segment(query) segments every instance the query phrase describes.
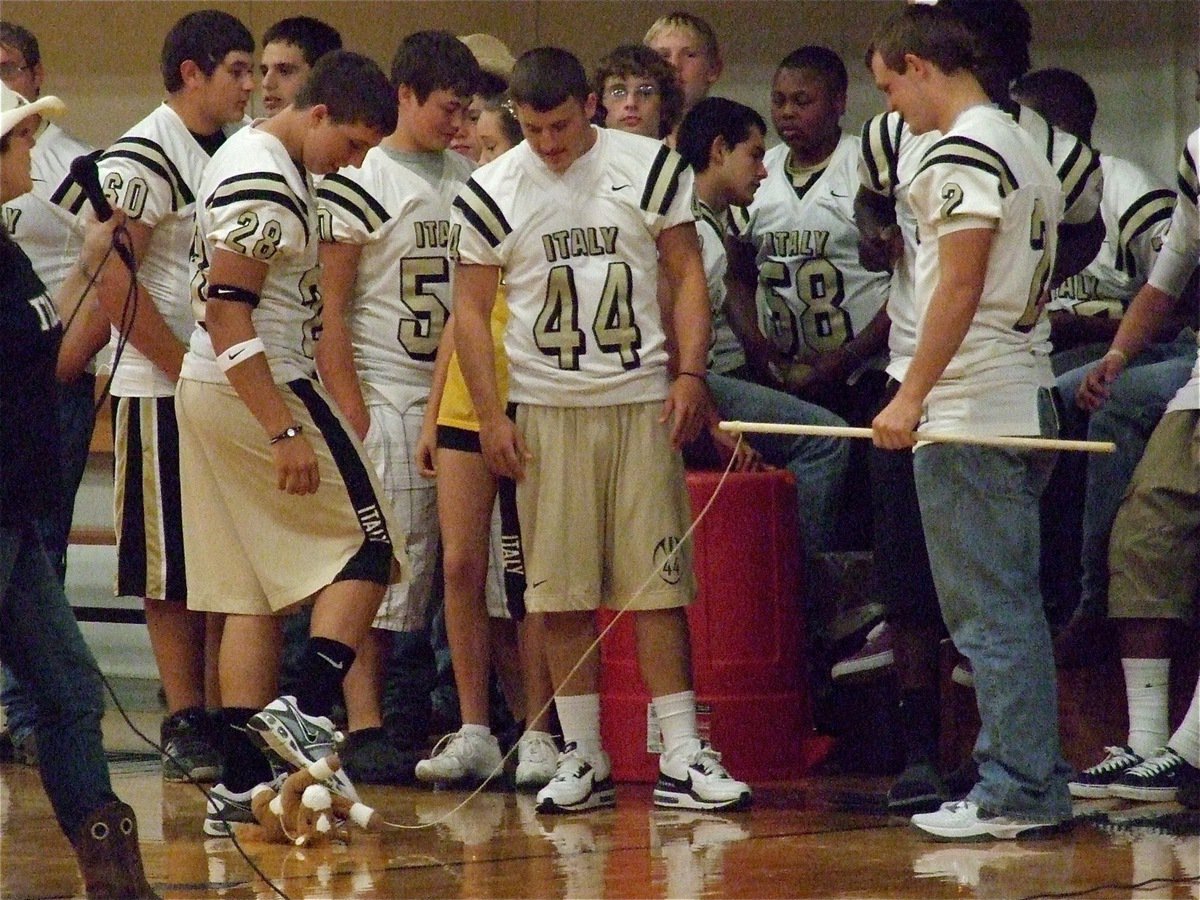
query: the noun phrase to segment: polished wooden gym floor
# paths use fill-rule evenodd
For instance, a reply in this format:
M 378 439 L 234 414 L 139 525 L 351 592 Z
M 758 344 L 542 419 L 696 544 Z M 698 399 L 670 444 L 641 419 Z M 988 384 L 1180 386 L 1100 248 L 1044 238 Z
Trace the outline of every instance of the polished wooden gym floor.
M 155 760 L 133 753 L 112 762 L 114 789 L 136 809 L 148 879 L 165 898 L 430 898 L 535 897 L 539 898 L 836 897 L 991 897 L 1200 898 L 1200 814 L 1175 805 L 1092 801 L 1076 810 L 1084 816 L 1070 833 L 1046 841 L 951 844 L 930 843 L 902 819 L 886 815 L 881 806 L 887 779 L 823 776 L 757 787 L 752 810 L 726 815 L 656 810 L 650 803 L 650 785 L 620 785 L 616 810 L 565 817 L 537 816 L 530 796 L 485 792 L 455 811 L 466 794 L 405 787 L 362 787 L 363 798 L 393 822 L 422 827 L 383 835 L 356 835 L 351 844 L 312 849 L 245 843 L 242 848 L 262 873 L 257 875 L 229 839 L 205 839 L 200 831 L 205 801 L 194 786 L 164 783 Z M 0 765 L 0 896 L 13 899 L 76 896 L 82 887 L 68 844 L 56 826 L 34 769 Z

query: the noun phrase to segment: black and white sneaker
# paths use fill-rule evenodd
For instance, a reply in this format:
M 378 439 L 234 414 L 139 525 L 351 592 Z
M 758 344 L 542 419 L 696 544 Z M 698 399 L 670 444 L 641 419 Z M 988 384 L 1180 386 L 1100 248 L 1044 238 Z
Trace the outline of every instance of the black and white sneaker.
M 285 695 L 278 698 L 248 720 L 249 733 L 260 745 L 273 752 L 287 764 L 297 769 L 303 769 L 334 752 L 344 740 L 342 733 L 337 730 L 329 718 L 310 716 L 298 708 L 294 697 Z M 323 782 L 331 789 L 354 802 L 361 802 L 356 790 L 343 769 L 339 769 Z
M 601 750 L 596 758 L 586 757 L 579 752 L 575 743 L 569 743 L 563 753 L 559 754 L 555 774 L 548 784 L 537 793 L 537 811 L 543 813 L 568 813 L 613 806 L 615 802 L 615 790 L 611 776 L 611 764 L 606 753 Z
M 217 748 L 216 736 L 207 712 L 198 706 L 179 711 L 165 718 L 160 725 L 160 743 L 163 755 L 162 770 L 164 781 L 210 783 L 217 781 L 221 773 L 221 755 Z
M 226 837 L 231 834 L 233 825 L 237 823 L 253 823 L 257 821 L 252 811 L 251 804 L 253 789 L 242 793 L 235 793 L 229 790 L 222 784 L 217 784 L 209 789 L 203 830 L 204 834 L 213 837 Z
M 702 741 L 694 752 L 660 757 L 660 774 L 653 793 L 654 804 L 658 807 L 709 810 L 728 810 L 746 808 L 751 802 L 751 791 L 748 785 L 733 778 L 720 762 L 722 756 Z
M 1111 787 L 1125 772 L 1144 761 L 1127 746 L 1111 746 L 1105 748 L 1106 756 L 1102 761 L 1079 772 L 1069 783 L 1069 790 L 1072 797 L 1088 799 L 1106 798 L 1112 796 Z
M 1146 802 L 1168 802 L 1175 799 L 1178 789 L 1183 782 L 1200 778 L 1200 771 L 1190 765 L 1170 747 L 1163 747 L 1139 764 L 1128 769 L 1110 785 L 1110 796 Z

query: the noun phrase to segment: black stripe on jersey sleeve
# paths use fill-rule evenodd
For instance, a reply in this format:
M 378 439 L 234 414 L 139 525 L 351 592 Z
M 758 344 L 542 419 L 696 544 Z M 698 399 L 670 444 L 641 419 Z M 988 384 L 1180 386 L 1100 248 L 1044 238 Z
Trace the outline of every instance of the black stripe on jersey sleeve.
M 1131 205 L 1119 219 L 1118 228 L 1118 244 L 1115 264 L 1117 269 L 1132 276 L 1136 275 L 1136 260 L 1130 250 L 1130 246 L 1137 237 L 1158 223 L 1169 220 L 1172 215 L 1175 202 L 1175 193 L 1165 189 L 1157 189 L 1148 192 Z
M 214 209 L 238 203 L 257 203 L 277 206 L 295 215 L 302 225 L 306 244 L 311 238 L 306 204 L 296 197 L 285 177 L 277 173 L 267 172 L 252 172 L 230 177 L 216 186 L 205 202 L 206 209 Z
M 195 197 L 178 169 L 159 144 L 144 138 L 134 137 L 123 137 L 101 154 L 100 161 L 112 158 L 127 158 L 143 166 L 161 177 L 172 189 L 172 210 L 176 211 L 194 202 Z
M 744 238 L 746 230 L 749 224 L 750 217 L 748 208 L 744 206 L 730 206 L 728 219 L 729 223 L 728 232 L 739 238 Z
M 645 211 L 658 215 L 665 215 L 678 192 L 678 183 L 685 166 L 683 159 L 677 152 L 664 145 L 658 151 L 651 168 L 639 206 Z
M 392 218 L 387 210 L 369 193 L 360 184 L 335 173 L 325 177 L 318 186 L 316 193 L 319 200 L 331 205 L 335 205 L 356 217 L 371 234 L 378 231 Z
M 994 175 L 999 183 L 1000 197 L 1004 197 L 1019 187 L 1018 181 L 1004 159 L 995 150 L 980 142 L 960 136 L 952 136 L 938 141 L 928 152 L 922 161 L 918 174 L 939 163 L 947 163 L 972 167 Z
M 725 231 L 725 227 L 721 219 L 711 208 L 701 201 L 697 200 L 695 206 L 695 212 L 698 218 L 708 223 L 718 236 L 724 236 Z
M 1063 210 L 1070 210 L 1086 188 L 1093 175 L 1100 166 L 1099 155 L 1081 141 L 1076 141 L 1074 147 L 1056 173 L 1065 193 Z
M 495 200 L 472 178 L 468 180 L 453 202 L 453 206 L 459 210 L 475 230 L 494 248 L 498 245 L 513 231 Z
M 872 191 L 888 197 L 894 196 L 897 176 L 900 134 L 903 127 L 903 118 L 896 117 L 897 126 L 894 136 L 887 126 L 888 114 L 878 115 L 864 124 L 861 134 L 861 155 L 864 162 Z
M 1189 147 L 1185 145 L 1180 160 L 1178 175 L 1179 192 L 1195 206 L 1200 196 L 1200 180 L 1197 173 L 1197 162 L 1192 156 Z

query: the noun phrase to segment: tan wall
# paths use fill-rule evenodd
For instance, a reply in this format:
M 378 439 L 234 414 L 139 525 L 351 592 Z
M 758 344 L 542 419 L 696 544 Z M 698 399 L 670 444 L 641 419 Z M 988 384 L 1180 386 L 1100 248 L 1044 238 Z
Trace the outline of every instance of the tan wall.
M 842 53 L 853 79 L 845 128 L 855 129 L 882 105 L 860 61 L 872 28 L 895 5 L 884 0 L 736 0 L 729 2 L 617 2 L 613 0 L 539 0 L 428 2 L 393 0 L 298 2 L 243 0 L 239 2 L 94 2 L 90 0 L 3 0 L 2 16 L 30 27 L 39 36 L 49 73 L 47 89 L 61 94 L 72 106 L 66 126 L 92 143 L 108 143 L 147 112 L 162 96 L 156 61 L 164 33 L 181 14 L 211 5 L 239 15 L 257 37 L 279 17 L 312 14 L 338 27 L 348 47 L 369 54 L 386 67 L 398 39 L 414 29 L 441 27 L 460 33 L 488 31 L 507 41 L 516 53 L 547 42 L 573 49 L 589 67 L 617 43 L 639 40 L 651 20 L 678 6 L 702 15 L 715 26 L 727 57 L 727 70 L 716 91 L 766 111 L 768 87 L 775 63 L 794 47 L 808 43 L 823 43 Z M 1095 138 L 1100 149 L 1138 160 L 1165 178 L 1170 177 L 1184 138 L 1199 120 L 1193 71 L 1200 42 L 1200 4 L 1192 0 L 1026 0 L 1034 20 L 1034 65 L 1071 67 L 1089 79 L 1101 100 Z

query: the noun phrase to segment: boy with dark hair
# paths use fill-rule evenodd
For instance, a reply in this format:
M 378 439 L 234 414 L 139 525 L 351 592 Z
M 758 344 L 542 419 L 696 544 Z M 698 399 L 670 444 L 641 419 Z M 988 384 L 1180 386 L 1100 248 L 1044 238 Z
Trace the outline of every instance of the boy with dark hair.
M 704 98 L 687 115 L 677 134 L 677 150 L 694 171 L 699 234 L 712 316 L 712 338 L 708 358 L 707 385 L 721 419 L 844 426 L 846 422 L 824 408 L 739 377 L 745 366 L 745 352 L 728 322 L 725 277 L 727 262 L 724 240 L 731 206 L 749 206 L 766 172 L 763 163 L 766 126 L 759 114 L 747 106 L 722 98 Z M 847 442 L 834 438 L 805 436 L 749 435 L 746 441 L 770 464 L 788 468 L 794 475 L 804 548 L 809 554 L 829 549 L 849 453 Z
M 677 127 L 682 112 L 683 94 L 676 82 L 674 70 L 654 51 L 642 45 L 623 45 L 608 54 L 598 65 L 593 78 L 593 89 L 600 99 L 602 111 L 597 112 L 597 123 L 655 139 L 663 139 Z
M 267 115 L 273 115 L 291 103 L 317 61 L 327 53 L 341 48 L 342 42 L 338 31 L 321 20 L 306 16 L 284 18 L 269 27 L 262 37 L 263 50 L 260 65 L 263 95 L 262 102 Z
M 975 38 L 963 23 L 940 7 L 911 6 L 882 26 L 873 44 L 872 69 L 877 84 L 914 134 L 940 131 L 909 184 L 908 197 L 918 225 L 915 298 L 918 344 L 902 385 L 873 422 L 876 445 L 897 450 L 914 447 L 918 423 L 930 434 L 1054 435 L 1058 429 L 1048 389 L 1052 383 L 1048 357 L 1034 329 L 1053 264 L 1064 195 L 1041 147 L 990 99 L 973 71 Z M 942 613 L 956 646 L 972 662 L 981 727 L 975 750 L 980 779 L 963 801 L 945 803 L 937 812 L 914 815 L 913 825 L 943 840 L 1012 839 L 1050 830 L 1071 819 L 1066 767 L 1059 750 L 1055 677 L 1049 632 L 1038 586 L 1038 500 L 1053 465 L 1052 453 L 975 445 L 933 443 L 916 448 L 913 464 L 930 563 Z
M 733 779 L 698 735 L 685 607 L 695 593 L 688 552 L 679 542 L 691 519 L 678 449 L 703 425 L 708 305 L 692 210 L 692 177 L 679 155 L 657 141 L 589 124 L 597 105 L 579 61 L 566 50 L 545 47 L 529 51 L 516 62 L 510 85 L 526 141 L 474 175 L 454 203 L 454 222 L 461 230 L 454 278 L 456 347 L 479 419 L 481 448 L 492 471 L 517 480 L 529 612 L 545 614 L 548 664 L 559 693 L 556 704 L 566 743 L 553 780 L 537 794 L 539 811 L 568 812 L 613 805 L 611 767 L 600 741 L 595 609 L 600 605 L 634 608 L 639 657 L 664 737 L 655 804 L 676 808 L 720 809 L 747 805 L 749 787 Z M 511 314 L 505 342 L 511 369 L 509 400 L 516 405 L 514 422 L 499 404 L 489 322 L 502 272 Z M 671 288 L 678 369 L 671 381 L 658 288 L 660 264 Z
M 328 716 L 388 584 L 398 579 L 404 540 L 360 443 L 315 378 L 314 349 L 320 326 L 317 204 L 310 176 L 361 163 L 368 150 L 396 128 L 396 97 L 378 65 L 358 54 L 337 50 L 320 59 L 292 106 L 243 130 L 214 156 L 199 187 L 192 289 L 197 320 L 176 391 L 191 610 L 225 614 L 220 657 L 224 753 L 221 783 L 212 788 L 204 828 L 207 835 L 227 835 L 231 822 L 252 820 L 250 791 L 273 775 L 261 744 L 293 767 L 302 767 L 330 752 L 338 736 Z M 311 599 L 314 611 L 295 696 L 275 697 L 279 647 L 278 613 Z M 353 785 L 340 771 L 330 785 L 353 798 Z
M 413 764 L 383 732 L 380 698 L 394 632 L 420 632 L 427 623 L 439 545 L 435 483 L 422 477 L 416 467 L 415 447 L 425 412 L 437 349 L 450 310 L 449 259 L 451 202 L 471 173 L 472 163 L 447 147 L 461 126 L 480 67 L 466 46 L 447 31 L 417 32 L 402 40 L 394 57 L 391 85 L 398 101 L 398 123 L 394 131 L 368 152 L 361 166 L 332 173 L 320 182 L 323 333 L 316 352 L 322 382 L 364 445 L 401 527 L 407 534 L 411 578 L 388 590 L 345 684 L 350 729 L 346 761 L 352 776 L 371 783 L 412 779 Z M 460 769 L 448 767 L 445 780 L 486 777 L 501 759 L 496 740 L 486 727 L 471 723 L 462 733 L 482 727 L 475 753 L 447 753 L 444 763 L 462 756 Z
M 113 206 L 126 212 L 138 273 L 108 280 L 96 295 L 113 326 L 113 346 L 124 346 L 112 376 L 115 473 L 115 523 L 118 553 L 116 595 L 144 597 L 146 621 L 168 708 L 160 737 L 165 751 L 164 776 L 170 780 L 213 780 L 219 772 L 219 755 L 205 707 L 205 615 L 188 609 L 177 433 L 173 393 L 193 321 L 189 301 L 189 252 L 192 246 L 196 189 L 212 154 L 243 119 L 253 87 L 253 38 L 241 22 L 225 12 L 205 10 L 184 15 L 167 33 L 161 55 L 167 99 L 108 148 L 98 159 L 99 179 Z M 65 291 L 82 294 L 88 280 L 75 272 Z

